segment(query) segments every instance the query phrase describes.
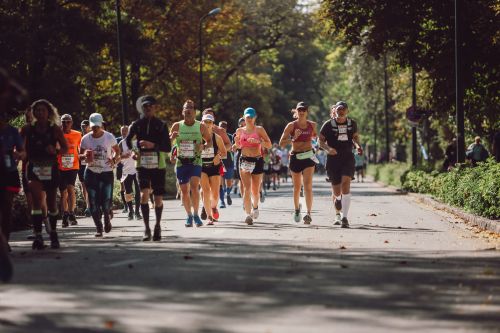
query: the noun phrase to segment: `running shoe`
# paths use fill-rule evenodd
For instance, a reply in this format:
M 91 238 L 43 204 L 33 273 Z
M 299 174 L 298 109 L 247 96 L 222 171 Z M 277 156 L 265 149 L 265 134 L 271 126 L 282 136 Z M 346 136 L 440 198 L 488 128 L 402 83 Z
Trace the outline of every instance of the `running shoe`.
M 128 212 L 128 219 L 129 221 L 134 219 L 134 215 L 133 212 L 129 211 L 131 212 Z
M 62 219 L 62 227 L 65 228 L 69 226 L 69 216 L 67 212 L 64 212 Z
M 148 227 L 147 229 L 145 229 L 144 235 L 142 240 L 145 241 L 151 241 L 151 231 Z
M 43 250 L 45 246 L 44 243 L 42 236 L 43 235 L 35 235 L 35 238 L 32 244 L 32 249 L 35 250 Z
M 209 216 L 208 219 L 209 220 L 207 224 L 208 225 L 214 225 L 214 218 L 211 216 Z
M 337 213 L 335 217 L 334 225 L 340 225 L 341 223 L 341 214 L 339 213 Z
M 273 184 L 273 191 L 276 191 L 276 185 Z
M 227 194 L 226 198 L 227 202 L 228 205 L 232 205 L 232 199 L 230 195 L 231 194 Z
M 96 237 L 102 237 L 103 235 L 103 229 L 102 224 L 100 221 L 99 224 L 96 228 L 95 238 Z
M 107 234 L 108 233 L 112 230 L 112 225 L 110 221 L 110 217 L 109 215 L 105 213 L 104 216 L 104 230 Z
M 202 221 L 198 215 L 194 215 L 193 217 L 195 225 L 198 227 L 202 227 L 203 226 L 203 222 Z
M 158 223 L 157 225 L 155 225 L 153 237 L 153 241 L 160 241 L 161 239 L 161 227 Z
M 245 223 L 248 225 L 253 225 L 253 219 L 251 215 L 247 215 L 246 220 L 245 218 Z
M 91 217 L 91 213 L 89 208 L 86 208 L 84 212 L 85 217 Z
M 226 206 L 225 202 L 221 200 L 219 206 L 219 208 L 226 208 Z
M 349 228 L 349 226 L 348 219 L 345 217 L 343 217 L 342 220 L 341 228 Z
M 142 220 L 142 214 L 141 216 L 140 212 L 137 211 L 135 214 L 135 219 L 138 220 Z
M 294 222 L 299 223 L 301 221 L 301 217 L 300 208 L 299 210 L 295 210 L 294 215 L 293 213 Z
M 78 223 L 76 219 L 76 215 L 75 217 L 74 213 L 70 213 L 69 216 L 69 220 L 71 225 L 73 226 L 78 225 Z
M 60 248 L 60 244 L 58 239 L 58 235 L 56 231 L 52 231 L 50 234 L 50 247 L 53 249 L 58 249 Z
M 338 212 L 342 210 L 342 204 L 341 200 L 337 199 L 335 199 L 335 203 L 334 204 L 335 208 L 337 211 Z
M 218 210 L 216 209 L 218 208 L 212 208 L 212 215 L 215 220 L 218 220 L 220 216 L 220 214 Z
M 252 207 L 251 213 L 252 217 L 255 221 L 256 218 L 257 220 L 259 216 L 259 212 L 258 207 L 256 208 Z
M 204 220 L 208 219 L 207 218 L 207 214 L 206 211 L 204 207 L 202 207 L 201 215 L 201 219 Z
M 192 227 L 193 225 L 193 216 L 191 215 L 189 215 L 186 220 L 185 225 L 185 227 Z
M 128 213 L 128 208 L 125 204 L 124 210 L 123 208 L 122 213 Z
M 303 223 L 307 225 L 311 224 L 312 220 L 311 216 L 309 215 L 311 214 L 306 214 L 303 218 Z

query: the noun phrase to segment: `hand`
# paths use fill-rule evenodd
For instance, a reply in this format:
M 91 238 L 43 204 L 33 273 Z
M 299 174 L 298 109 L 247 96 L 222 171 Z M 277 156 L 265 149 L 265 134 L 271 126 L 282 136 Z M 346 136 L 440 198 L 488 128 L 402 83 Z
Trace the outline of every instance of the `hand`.
M 171 154 L 170 157 L 170 162 L 173 163 L 176 161 L 176 156 L 173 154 Z
M 136 152 L 133 152 L 131 156 L 133 160 L 137 160 L 138 157 Z
M 232 145 L 231 149 L 234 153 L 235 152 L 239 149 L 239 147 L 236 143 Z
M 106 164 L 110 166 L 112 168 L 114 167 L 115 163 L 114 159 L 112 158 L 108 158 L 106 162 Z
M 53 155 L 56 154 L 56 148 L 52 145 L 48 145 L 46 148 L 46 152 L 49 154 Z
M 170 133 L 170 139 L 172 140 L 176 139 L 179 135 L 179 132 L 178 131 L 174 131 Z
M 144 149 L 150 149 L 154 148 L 154 143 L 146 140 L 140 140 L 138 143 L 139 147 L 143 148 Z
M 338 154 L 337 150 L 334 148 L 329 148 L 328 151 L 328 155 L 334 156 Z
M 19 161 L 25 158 L 25 154 L 26 153 L 22 152 L 13 151 L 13 157 L 15 161 Z
M 221 161 L 221 159 L 220 155 L 217 154 L 214 158 L 213 161 L 214 165 L 218 165 Z
M 205 146 L 205 144 L 201 143 L 199 144 L 197 144 L 196 147 L 196 152 L 199 153 L 202 151 L 203 151 L 203 150 Z
M 363 155 L 363 150 L 361 146 L 360 145 L 357 149 L 358 156 L 359 154 L 360 156 Z

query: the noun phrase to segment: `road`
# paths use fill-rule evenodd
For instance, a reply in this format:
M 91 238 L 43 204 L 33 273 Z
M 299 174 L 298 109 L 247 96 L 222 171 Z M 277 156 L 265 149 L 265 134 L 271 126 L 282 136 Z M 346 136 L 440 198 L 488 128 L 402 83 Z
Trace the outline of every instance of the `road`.
M 354 183 L 350 217 L 351 229 L 342 229 L 333 225 L 329 186 L 322 177 L 317 177 L 314 184 L 315 200 L 312 226 L 292 222 L 291 183 L 284 184 L 260 205 L 260 218 L 254 226 L 245 226 L 239 197 L 226 209 L 221 209 L 221 217 L 216 226 L 185 229 L 183 211 L 179 201 L 165 201 L 162 243 L 142 242 L 142 222 L 127 220 L 124 214 L 115 214 L 113 230 L 102 239 L 95 239 L 91 219 L 80 219 L 78 226 L 65 229 L 61 232 L 62 249 L 34 252 L 26 238 L 29 232 L 15 233 L 12 244 L 16 273 L 12 284 L 0 286 L 0 333 L 52 332 L 88 333 L 93 332 L 222 332 L 455 332 L 500 332 L 500 258 L 498 238 L 475 232 L 454 217 L 414 202 L 411 198 L 372 182 Z

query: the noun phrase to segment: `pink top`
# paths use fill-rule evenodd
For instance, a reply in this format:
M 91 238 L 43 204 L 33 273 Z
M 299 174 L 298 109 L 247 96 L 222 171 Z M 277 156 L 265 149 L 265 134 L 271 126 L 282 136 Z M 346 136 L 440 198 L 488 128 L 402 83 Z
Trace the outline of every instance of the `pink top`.
M 251 148 L 255 148 L 260 146 L 260 143 L 256 143 L 248 142 L 248 138 L 253 138 L 259 141 L 260 142 L 261 140 L 256 128 L 255 127 L 255 131 L 251 133 L 246 133 L 245 130 L 242 130 L 240 136 L 240 142 L 241 148 L 245 148 L 246 147 Z
M 298 123 L 296 120 L 293 124 L 292 137 L 294 136 L 295 130 L 299 129 L 302 133 L 292 142 L 309 142 L 312 140 L 313 130 L 313 126 L 311 122 L 307 121 L 307 129 L 303 129 L 299 128 Z

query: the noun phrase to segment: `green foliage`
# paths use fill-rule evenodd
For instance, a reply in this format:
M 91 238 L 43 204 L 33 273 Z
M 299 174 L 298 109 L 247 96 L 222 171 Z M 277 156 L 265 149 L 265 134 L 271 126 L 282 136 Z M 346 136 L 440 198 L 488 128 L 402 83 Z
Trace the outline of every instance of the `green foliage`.
M 394 163 L 384 164 L 369 164 L 367 170 L 368 174 L 372 175 L 376 181 L 383 182 L 385 184 L 394 186 L 401 187 L 401 178 L 408 169 L 408 164 L 395 162 Z

